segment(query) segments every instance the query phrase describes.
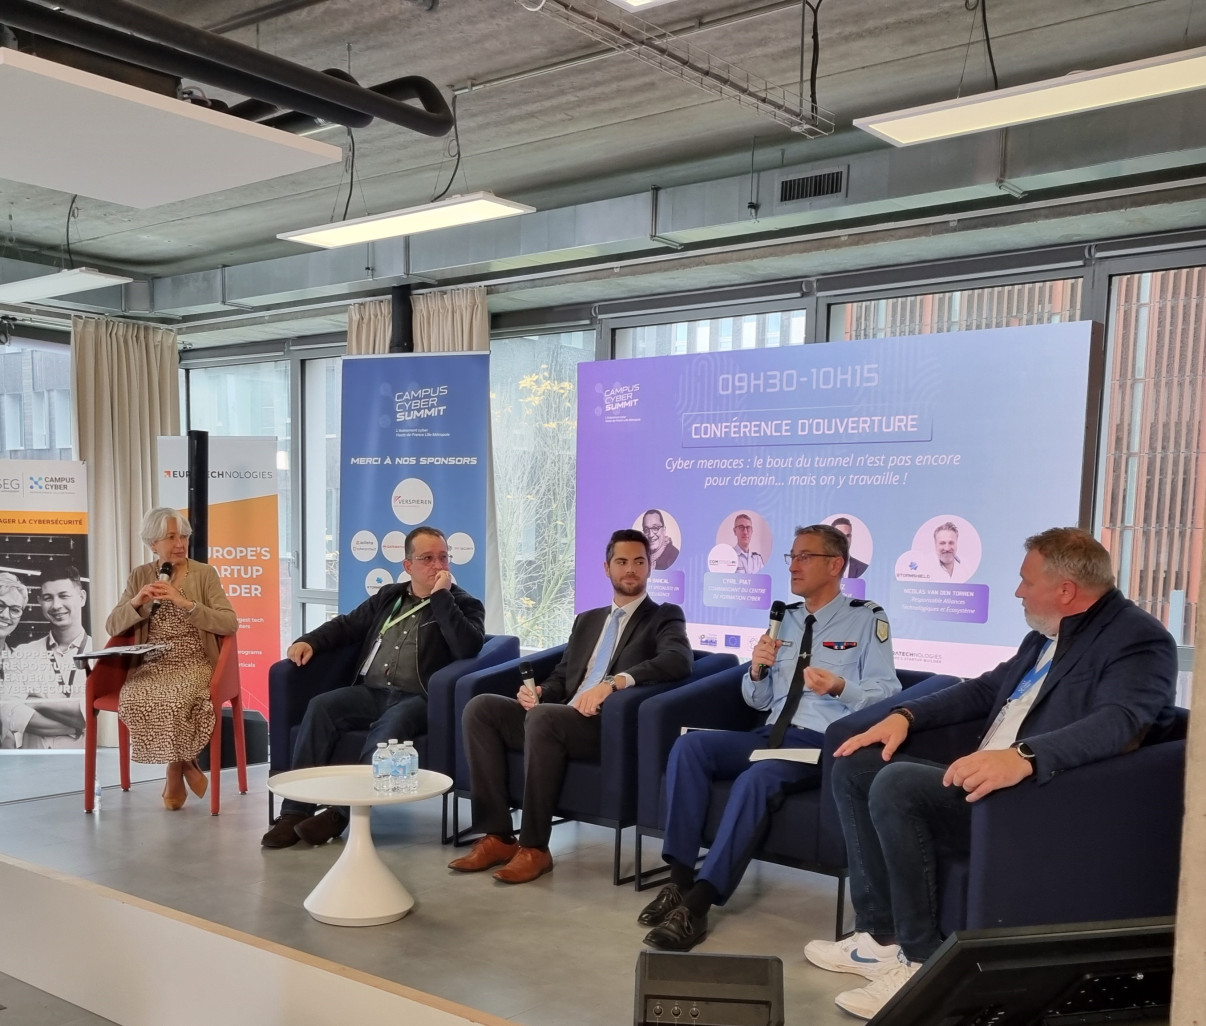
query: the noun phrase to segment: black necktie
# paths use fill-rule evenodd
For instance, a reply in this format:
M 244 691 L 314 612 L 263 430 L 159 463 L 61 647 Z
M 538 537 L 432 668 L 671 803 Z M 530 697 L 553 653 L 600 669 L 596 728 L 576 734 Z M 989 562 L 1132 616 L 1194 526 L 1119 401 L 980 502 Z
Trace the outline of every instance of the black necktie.
M 813 630 L 816 618 L 810 614 L 806 618 L 800 653 L 784 705 L 779 716 L 773 725 L 769 740 L 768 747 L 773 748 L 780 747 L 788 727 L 797 710 L 804 686 L 804 670 L 810 664 Z

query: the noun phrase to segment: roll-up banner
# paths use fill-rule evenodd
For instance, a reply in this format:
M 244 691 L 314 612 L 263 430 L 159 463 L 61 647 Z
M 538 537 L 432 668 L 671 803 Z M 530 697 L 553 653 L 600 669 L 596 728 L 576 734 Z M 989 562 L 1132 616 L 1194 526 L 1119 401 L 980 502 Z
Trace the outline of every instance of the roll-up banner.
M 281 604 L 277 464 L 277 438 L 258 436 L 241 437 L 209 435 L 209 562 L 218 574 L 239 620 L 238 645 L 244 708 L 268 715 L 267 675 L 269 667 L 281 658 L 280 616 Z M 187 512 L 188 498 L 187 437 L 168 436 L 159 438 L 160 504 Z
M 653 550 L 650 596 L 684 606 L 693 645 L 747 655 L 765 626 L 773 599 L 792 600 L 786 560 L 797 524 L 830 523 L 849 535 L 851 557 L 842 590 L 884 606 L 890 617 L 897 667 L 972 675 L 1011 654 L 1027 629 L 1015 593 L 1025 537 L 1049 527 L 1077 524 L 1081 503 L 1094 325 L 1084 322 L 924 336 L 579 364 L 576 606 L 580 610 L 610 601 L 605 577 L 580 570 L 596 565 L 610 531 L 624 526 L 644 530 Z
M 66 461 L 0 460 L 0 748 L 24 751 L 83 747 L 85 673 L 74 666 L 73 655 L 91 648 L 86 471 L 84 463 Z
M 409 579 L 402 566 L 405 534 L 421 524 L 438 528 L 447 539 L 455 582 L 477 597 L 484 598 L 489 394 L 489 356 L 483 353 L 459 354 L 398 354 L 344 358 L 342 374 L 339 607 L 345 613 L 386 584 Z

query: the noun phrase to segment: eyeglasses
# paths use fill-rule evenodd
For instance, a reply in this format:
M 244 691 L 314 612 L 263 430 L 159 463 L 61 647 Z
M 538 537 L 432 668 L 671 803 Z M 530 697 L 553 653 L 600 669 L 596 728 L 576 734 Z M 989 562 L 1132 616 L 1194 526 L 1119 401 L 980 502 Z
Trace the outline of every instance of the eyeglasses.
M 10 618 L 16 620 L 20 618 L 24 610 L 24 605 L 14 605 L 0 604 L 0 614 L 5 614 Z
M 813 553 L 805 552 L 803 553 L 790 553 L 784 554 L 785 563 L 790 567 L 797 562 L 806 562 L 811 559 L 816 558 L 840 558 L 831 554 L 823 553 Z
M 420 556 L 412 557 L 410 561 L 419 563 L 424 565 L 441 564 L 449 564 L 449 555 L 445 553 L 443 554 L 425 554 Z

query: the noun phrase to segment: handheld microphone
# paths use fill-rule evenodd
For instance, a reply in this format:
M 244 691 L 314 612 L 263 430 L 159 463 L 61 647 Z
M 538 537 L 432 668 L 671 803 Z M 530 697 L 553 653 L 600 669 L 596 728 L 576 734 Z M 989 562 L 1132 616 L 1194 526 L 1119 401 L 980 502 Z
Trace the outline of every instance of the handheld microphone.
M 772 640 L 777 640 L 782 624 L 786 609 L 785 603 L 781 601 L 774 601 L 770 607 L 767 634 Z M 768 664 L 759 664 L 759 674 L 765 673 L 768 668 Z
M 519 668 L 524 687 L 528 690 L 533 699 L 537 699 L 536 683 L 534 679 L 534 671 L 529 662 L 525 661 L 520 663 Z
M 162 583 L 166 583 L 171 580 L 172 572 L 172 564 L 166 560 L 159 569 L 157 580 Z M 151 615 L 153 616 L 160 606 L 160 599 L 155 599 L 152 604 Z

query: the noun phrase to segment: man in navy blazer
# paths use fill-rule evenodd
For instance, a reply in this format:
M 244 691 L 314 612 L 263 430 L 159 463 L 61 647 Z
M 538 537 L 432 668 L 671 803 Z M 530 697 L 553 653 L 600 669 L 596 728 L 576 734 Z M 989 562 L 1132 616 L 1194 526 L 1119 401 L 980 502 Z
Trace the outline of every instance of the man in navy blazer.
M 449 869 L 473 873 L 502 865 L 493 877 L 505 883 L 526 883 L 553 869 L 548 844 L 567 759 L 598 759 L 601 743 L 600 708 L 614 691 L 651 682 L 683 680 L 694 664 L 681 607 L 653 602 L 645 593 L 650 570 L 649 542 L 640 530 L 620 530 L 610 536 L 604 567 L 614 592 L 611 605 L 583 612 L 576 617 L 565 653 L 550 675 L 538 685 L 534 696 L 522 685 L 513 700 L 500 695 L 478 695 L 466 705 L 461 726 L 470 770 L 474 825 L 485 834 L 466 855 L 450 862 Z M 522 820 L 518 840 L 513 836 L 507 781 L 507 751 L 524 751 L 524 792 Z
M 987 673 L 897 707 L 875 726 L 845 741 L 835 752 L 832 784 L 848 852 L 851 896 L 856 914 L 856 933 L 843 941 L 811 941 L 805 948 L 806 957 L 821 968 L 865 976 L 869 985 L 837 995 L 836 1003 L 850 1013 L 871 1019 L 941 944 L 933 870 L 938 849 L 968 850 L 971 804 L 996 790 L 1014 786 L 1042 786 L 1062 771 L 1138 748 L 1149 731 L 1170 723 L 1177 670 L 1176 642 L 1159 621 L 1122 596 L 1115 586 L 1109 554 L 1089 533 L 1073 528 L 1053 528 L 1027 539 L 1017 592 L 1030 628 L 1016 655 Z M 976 720 L 984 722 L 976 750 L 944 766 L 896 753 L 910 731 Z

